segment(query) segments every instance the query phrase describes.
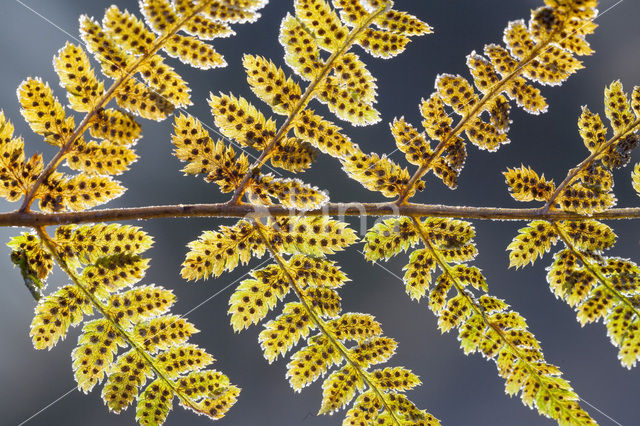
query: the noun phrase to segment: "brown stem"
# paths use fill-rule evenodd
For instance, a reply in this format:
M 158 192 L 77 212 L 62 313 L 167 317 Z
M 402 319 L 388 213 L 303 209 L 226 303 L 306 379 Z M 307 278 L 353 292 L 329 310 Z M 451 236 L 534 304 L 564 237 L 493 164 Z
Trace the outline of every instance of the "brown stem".
M 260 223 L 253 220 L 254 227 L 266 245 L 271 255 L 285 275 L 297 297 L 307 313 L 312 319 L 320 331 L 340 353 L 347 363 L 351 365 L 362 379 L 374 392 L 381 402 L 385 409 L 390 415 L 393 421 L 397 426 L 401 425 L 394 412 L 390 406 L 382 391 L 377 387 L 370 374 L 351 358 L 349 350 L 327 329 L 327 325 L 308 304 L 305 298 L 302 290 L 297 284 L 295 280 L 287 268 L 284 260 L 271 244 L 265 234 Z
M 367 18 L 363 23 L 353 29 L 349 34 L 342 46 L 329 57 L 317 76 L 316 75 L 294 107 L 294 108 L 269 144 L 265 148 L 259 157 L 251 166 L 234 192 L 228 203 L 230 205 L 236 205 L 241 204 L 241 199 L 251 179 L 253 179 L 267 160 L 278 142 L 287 134 L 298 115 L 303 111 L 311 100 L 316 87 L 322 82 L 333 68 L 335 61 L 349 49 L 359 35 L 364 30 L 381 14 L 385 12 L 390 8 L 389 4 L 385 2 L 386 4 L 370 15 Z
M 640 207 L 611 209 L 589 216 L 576 213 L 552 210 L 545 213 L 540 209 L 533 208 L 527 209 L 488 207 L 477 207 L 419 204 L 407 203 L 397 207 L 394 203 L 357 203 L 330 203 L 318 209 L 306 211 L 291 209 L 279 205 L 267 207 L 249 204 L 231 205 L 227 203 L 209 204 L 188 204 L 106 209 L 77 212 L 62 212 L 46 213 L 29 211 L 25 212 L 16 211 L 7 213 L 0 213 L 0 227 L 31 227 L 68 224 L 108 222 L 127 220 L 146 220 L 160 218 L 215 217 L 248 217 L 252 218 L 290 216 L 353 216 L 357 217 L 374 216 L 396 216 L 441 217 L 467 219 L 523 221 L 540 220 L 577 220 L 590 219 L 605 220 L 640 219 Z
M 177 22 L 175 26 L 169 31 L 157 39 L 148 52 L 141 56 L 130 66 L 125 70 L 125 74 L 113 83 L 97 102 L 95 106 L 88 112 L 69 138 L 43 170 L 38 177 L 36 181 L 29 190 L 19 210 L 21 212 L 28 212 L 36 194 L 38 189 L 49 176 L 57 167 L 77 139 L 84 133 L 96 114 L 105 107 L 115 94 L 118 89 L 134 75 L 142 64 L 156 53 L 168 39 L 177 33 L 181 28 L 185 24 L 212 2 L 213 0 L 205 1 L 190 13 Z
M 640 119 L 630 124 L 627 130 L 616 135 L 615 135 L 600 147 L 574 168 L 570 170 L 565 178 L 556 189 L 541 210 L 544 214 L 548 212 L 552 209 L 554 202 L 567 185 L 571 184 L 578 174 L 585 169 L 611 146 L 622 138 L 635 131 L 640 124 Z

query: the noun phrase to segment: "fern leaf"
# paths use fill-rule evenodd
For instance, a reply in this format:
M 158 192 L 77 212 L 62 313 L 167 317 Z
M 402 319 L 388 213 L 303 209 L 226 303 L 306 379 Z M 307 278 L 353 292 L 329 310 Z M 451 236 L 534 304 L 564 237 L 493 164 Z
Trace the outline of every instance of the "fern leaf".
M 357 153 L 358 147 L 348 137 L 341 132 L 342 129 L 330 122 L 317 115 L 310 109 L 306 109 L 299 114 L 295 122 L 294 132 L 298 138 L 307 142 L 319 150 L 332 156 L 340 158 L 353 153 Z
M 92 314 L 92 309 L 90 302 L 78 288 L 72 285 L 68 285 L 59 289 L 53 294 L 42 298 L 36 307 L 34 319 L 31 324 L 30 336 L 36 349 L 51 349 L 61 339 L 65 337 L 70 326 L 74 326 L 79 325 L 85 314 Z
M 426 23 L 414 16 L 406 12 L 394 10 L 392 9 L 385 13 L 375 20 L 375 23 L 379 28 L 387 30 L 397 34 L 408 36 L 420 36 L 432 33 L 433 29 Z
M 111 38 L 122 48 L 135 55 L 140 54 L 146 54 L 150 52 L 153 45 L 156 40 L 155 34 L 147 28 L 143 22 L 132 14 L 126 11 L 122 12 L 117 6 L 113 5 L 106 10 L 102 24 Z
M 579 131 L 585 145 L 590 152 L 598 151 L 602 145 L 606 142 L 606 130 L 600 117 L 599 114 L 592 113 L 587 107 L 583 107 L 581 115 L 578 122 Z
M 305 338 L 309 335 L 310 331 L 316 327 L 304 309 L 302 304 L 295 302 L 291 302 L 286 304 L 281 315 L 266 324 L 264 329 L 259 336 L 259 341 L 263 350 L 265 358 L 271 363 L 276 360 L 279 356 L 287 353 L 301 338 Z
M 406 391 L 414 388 L 422 384 L 422 383 L 416 375 L 409 370 L 402 367 L 386 367 L 388 368 L 373 370 L 372 374 L 377 383 L 382 389 L 396 391 Z
M 137 160 L 138 156 L 130 149 L 108 141 L 104 141 L 100 143 L 93 141 L 87 143 L 82 140 L 78 140 L 66 157 L 67 165 L 73 170 L 77 170 L 89 175 L 97 174 L 100 175 L 118 175 L 129 169 L 130 164 Z
M 361 46 L 366 52 L 375 57 L 384 59 L 388 59 L 396 56 L 404 52 L 406 45 L 410 42 L 410 38 L 405 35 L 383 30 L 379 30 L 368 28 L 357 38 L 357 44 Z
M 140 138 L 142 133 L 140 125 L 136 122 L 133 116 L 115 109 L 102 109 L 96 115 L 96 117 L 89 130 L 91 135 L 96 138 L 107 140 L 115 144 L 126 146 L 132 145 Z
M 90 392 L 97 384 L 103 381 L 104 377 L 108 374 L 110 370 L 119 347 L 123 347 L 127 345 L 122 338 L 118 335 L 116 330 L 108 320 L 102 318 L 85 323 L 82 333 L 78 341 L 78 345 L 72 352 L 72 356 L 74 375 L 79 389 L 86 393 Z
M 309 287 L 304 292 L 304 297 L 308 302 L 312 309 L 322 318 L 336 318 L 341 310 L 341 298 L 335 290 L 327 288 L 317 287 Z
M 466 127 L 465 132 L 469 140 L 470 141 L 479 148 L 485 150 L 492 152 L 497 150 L 501 145 L 510 143 L 510 141 L 505 133 L 492 124 L 484 121 L 478 118 L 476 118 L 469 123 Z
M 404 217 L 388 219 L 377 224 L 369 230 L 365 236 L 365 243 L 364 252 L 366 260 L 375 261 L 381 259 L 388 259 L 416 245 L 419 241 L 419 236 L 409 218 Z
M 450 106 L 454 111 L 460 115 L 465 115 L 479 102 L 479 98 L 475 93 L 469 82 L 460 75 L 442 74 L 436 80 L 436 88 L 444 104 Z
M 475 230 L 470 222 L 455 219 L 431 217 L 425 220 L 421 224 L 425 232 L 439 250 L 455 248 L 461 247 L 471 241 L 475 235 Z
M 202 41 L 195 37 L 176 34 L 169 38 L 163 48 L 169 56 L 175 57 L 184 63 L 200 69 L 210 69 L 227 66 L 227 64 L 222 55 L 217 52 L 211 45 Z
M 347 366 L 342 369 L 334 372 L 324 381 L 322 386 L 323 390 L 323 397 L 321 407 L 318 414 L 330 414 L 343 408 L 355 397 L 357 389 L 363 389 L 364 385 L 361 378 L 352 366 Z
M 126 70 L 133 62 L 133 57 L 125 52 L 104 30 L 96 21 L 83 14 L 80 18 L 80 35 L 88 49 L 94 56 L 97 61 L 101 64 L 102 72 L 105 76 L 115 79 L 119 78 L 125 74 Z
M 276 130 L 276 125 L 274 121 L 270 119 L 267 120 L 258 110 L 245 99 L 241 97 L 237 98 L 232 95 L 227 95 L 215 96 L 211 95 L 209 102 L 214 116 L 215 124 L 225 136 L 232 139 L 245 146 L 250 146 L 260 150 L 265 148 L 270 141 L 275 136 Z
M 267 4 L 267 0 L 244 0 L 240 3 L 234 3 L 217 0 L 219 1 L 214 1 L 202 12 L 210 18 L 217 21 L 229 23 L 248 23 L 255 22 L 260 16 L 260 14 L 256 12 Z
M 35 197 L 40 199 L 39 208 L 44 211 L 58 211 L 62 210 L 81 211 L 107 202 L 123 194 L 125 189 L 119 182 L 114 180 L 108 176 L 90 175 L 83 173 L 70 177 L 57 172 L 50 175 L 39 189 Z
M 86 287 L 88 292 L 102 300 L 106 300 L 110 294 L 128 287 L 142 279 L 149 266 L 148 260 L 135 255 L 123 254 L 118 254 L 111 256 L 107 256 L 100 258 L 94 263 L 87 266 L 83 269 L 80 279 Z
M 394 120 L 390 127 L 397 146 L 405 155 L 409 163 L 416 165 L 422 165 L 429 159 L 433 152 L 423 133 L 419 133 L 413 126 L 405 121 L 403 116 L 402 118 Z
M 335 52 L 344 42 L 349 33 L 348 29 L 342 24 L 337 14 L 329 5 L 325 0 L 296 0 L 294 4 L 295 8 L 296 16 L 312 33 L 319 46 L 324 49 L 330 52 Z
M 269 311 L 273 309 L 279 300 L 283 300 L 290 290 L 289 284 L 286 278 L 277 265 L 268 265 L 270 266 L 251 272 L 252 278 L 242 281 L 240 285 L 235 290 L 229 301 L 230 308 L 228 312 L 231 316 L 231 324 L 235 332 L 239 332 L 253 324 L 257 324 L 265 318 Z
M 339 81 L 341 86 L 346 88 L 351 92 L 350 96 L 356 100 L 371 105 L 376 102 L 377 89 L 376 78 L 372 76 L 365 63 L 354 53 L 348 52 L 336 59 L 333 70 L 333 74 Z
M 156 34 L 161 35 L 167 32 L 178 20 L 178 18 L 171 4 L 168 0 L 140 0 L 140 9 L 144 16 L 147 24 L 149 25 Z
M 144 80 L 151 90 L 151 93 L 160 97 L 167 103 L 179 108 L 192 105 L 190 94 L 190 89 L 187 84 L 179 74 L 171 67 L 165 64 L 163 58 L 158 55 L 153 55 L 150 59 L 140 66 L 139 70 Z
M 285 61 L 290 68 L 299 76 L 308 81 L 312 80 L 323 66 L 323 62 L 321 58 L 317 40 L 310 34 L 294 16 L 288 13 L 283 20 L 280 29 L 279 41 L 285 50 Z
M 392 198 L 401 194 L 409 181 L 410 177 L 406 168 L 402 168 L 395 163 L 384 156 L 381 157 L 374 153 L 367 155 L 359 150 L 348 157 L 342 158 L 343 168 L 350 177 L 359 182 L 369 190 L 381 192 L 385 197 Z M 424 189 L 424 181 L 419 181 L 415 188 L 412 188 L 411 195 Z
M 319 90 L 318 98 L 321 102 L 326 103 L 330 111 L 336 115 L 340 119 L 347 121 L 353 125 L 360 126 L 372 125 L 380 121 L 380 116 L 379 111 L 372 107 L 373 102 L 367 103 L 364 99 L 360 99 L 357 89 L 351 89 L 345 83 L 334 76 L 329 76 Z
M 640 118 L 640 86 L 635 86 L 631 95 L 631 102 L 630 100 L 631 107 L 636 117 L 636 118 Z
M 18 89 L 18 97 L 22 108 L 21 113 L 34 132 L 45 137 L 46 142 L 60 147 L 72 133 L 74 129 L 74 122 L 73 117 L 67 117 L 63 106 L 54 95 L 52 90 L 48 84 L 37 78 L 35 79 L 31 78 L 24 81 Z
M 236 34 L 227 24 L 216 21 L 204 15 L 201 14 L 196 16 L 188 23 L 184 29 L 184 31 L 191 35 L 195 36 L 202 40 L 211 40 L 217 38 L 226 38 Z M 194 6 L 192 0 L 176 0 L 174 3 L 174 8 L 179 15 L 183 16 L 192 11 Z
M 338 340 L 342 341 L 351 340 L 362 343 L 370 339 L 381 335 L 382 331 L 380 323 L 376 321 L 372 315 L 356 313 L 345 313 L 342 316 L 327 323 L 328 327 Z
M 164 423 L 172 407 L 172 401 L 173 397 L 171 389 L 165 382 L 160 379 L 156 379 L 140 394 L 136 412 L 136 420 L 142 425 L 155 425 Z
M 109 314 L 120 324 L 128 327 L 141 321 L 149 319 L 167 312 L 174 303 L 176 299 L 172 292 L 163 288 L 151 285 L 134 288 L 123 293 L 112 295 L 109 301 Z
M 187 408 L 194 410 L 198 414 L 203 414 L 213 420 L 218 420 L 224 417 L 225 415 L 231 408 L 235 404 L 240 393 L 240 388 L 232 385 L 223 387 L 219 384 L 220 380 L 216 379 L 212 384 L 210 381 L 206 388 L 218 388 L 219 390 L 210 394 L 214 396 L 206 396 L 196 403 L 190 402 L 187 404 L 181 400 L 180 403 Z
M 18 236 L 12 237 L 6 245 L 12 249 L 11 258 L 14 264 L 20 267 L 25 282 L 28 280 L 38 280 L 45 281 L 53 268 L 53 258 L 50 252 L 45 248 L 43 243 L 37 236 L 32 233 L 23 233 Z
M 301 217 L 281 218 L 274 225 L 273 231 L 277 234 L 272 242 L 277 249 L 281 248 L 284 252 L 292 254 L 303 254 L 320 257 L 340 251 L 356 242 L 357 238 L 356 234 L 346 223 L 320 216 L 318 217 Z
M 428 250 L 422 249 L 411 251 L 409 264 L 404 267 L 405 271 L 404 280 L 407 294 L 414 300 L 419 300 L 426 295 L 431 283 L 431 274 L 435 271 L 436 263 Z
M 207 277 L 211 275 L 215 277 L 221 275 L 223 271 L 230 271 L 236 268 L 239 263 L 246 264 L 252 256 L 260 257 L 264 255 L 266 247 L 257 234 L 251 224 L 245 221 L 241 221 L 233 227 L 221 227 L 219 232 L 206 231 L 196 240 L 188 244 L 189 251 L 182 265 L 181 275 L 184 279 L 195 280 Z
M 558 197 L 557 203 L 564 211 L 571 211 L 585 215 L 590 215 L 604 211 L 616 204 L 616 197 L 609 190 L 588 186 L 581 182 L 577 181 L 569 187 L 565 188 Z
M 605 89 L 605 113 L 610 122 L 615 134 L 623 133 L 634 120 L 634 115 L 632 112 L 631 106 L 626 93 L 624 92 L 622 84 L 618 79 Z
M 304 210 L 309 210 L 318 208 L 329 201 L 328 195 L 317 188 L 307 184 L 298 179 L 282 178 L 276 178 L 271 175 L 263 175 L 256 180 L 251 186 L 250 191 L 258 197 L 264 199 L 270 197 L 277 199 L 284 206 Z
M 301 172 L 311 167 L 317 156 L 318 151 L 313 146 L 306 142 L 294 137 L 295 138 L 288 138 L 278 141 L 270 157 L 271 164 L 275 167 L 279 167 L 294 173 Z
M 151 369 L 142 356 L 133 349 L 121 355 L 120 355 L 114 364 L 102 390 L 102 399 L 111 411 L 118 413 L 124 410 L 133 403 L 141 388 L 152 375 Z
M 87 112 L 93 110 L 97 104 L 97 100 L 104 94 L 104 83 L 98 80 L 95 75 L 88 58 L 82 47 L 67 42 L 63 48 L 59 50 L 58 54 L 54 59 L 54 67 L 60 79 L 61 85 L 66 89 L 71 108 L 79 112 Z
M 138 255 L 149 249 L 152 244 L 152 238 L 138 227 L 114 224 L 99 224 L 95 225 L 74 226 L 70 225 L 61 226 L 56 229 L 55 241 L 58 246 L 60 254 L 68 261 L 76 261 L 86 264 L 94 264 L 101 258 L 114 254 L 123 255 Z
M 526 227 L 519 230 L 519 234 L 508 246 L 510 262 L 510 267 L 520 268 L 525 266 L 529 263 L 533 264 L 537 258 L 542 256 L 552 248 L 550 247 L 558 241 L 559 236 L 550 223 L 543 221 L 533 221 Z
M 166 350 L 170 348 L 181 344 L 187 341 L 190 336 L 198 332 L 194 325 L 190 323 L 185 319 L 174 315 L 164 315 L 151 320 L 138 323 L 134 328 L 133 335 L 137 342 L 149 353 L 155 353 L 161 350 Z
M 386 337 L 375 337 L 367 341 L 361 343 L 351 351 L 354 358 L 359 364 L 365 368 L 367 368 L 372 365 L 380 364 L 385 362 L 393 356 L 397 347 L 397 343 L 393 339 Z
M 144 84 L 130 80 L 128 80 L 116 94 L 116 101 L 119 106 L 133 114 L 146 119 L 158 121 L 164 120 L 174 111 L 175 107 L 173 104 L 156 92 L 147 88 Z
M 183 374 L 202 369 L 214 362 L 213 357 L 197 346 L 192 344 L 183 344 L 174 346 L 161 354 L 156 358 L 158 366 L 164 370 L 169 378 L 174 379 Z
M 269 60 L 260 56 L 244 55 L 243 60 L 243 64 L 246 72 L 248 82 L 252 90 L 259 98 L 270 106 L 276 114 L 288 115 L 292 112 L 293 108 L 300 99 L 302 92 L 300 86 L 289 77 L 285 75 L 284 71 Z
M 520 168 L 508 169 L 504 174 L 506 181 L 509 186 L 509 190 L 513 198 L 519 201 L 546 201 L 553 193 L 555 189 L 555 185 L 552 180 L 548 181 L 544 178 L 544 175 L 540 176 L 533 170 L 529 167 L 521 166 Z
M 595 220 L 585 220 L 581 221 L 567 221 L 559 222 L 558 226 L 568 235 L 579 250 L 590 251 L 602 251 L 611 247 L 615 244 L 617 236 L 611 228 L 605 224 Z
M 31 184 L 36 181 L 37 177 L 43 168 L 42 157 L 36 154 L 27 161 L 25 161 L 24 147 L 23 139 L 14 137 L 14 128 L 11 122 L 6 119 L 3 112 L 0 109 L 0 195 L 10 201 L 16 201 L 29 191 Z
M 437 91 L 431 95 L 429 99 L 423 99 L 420 108 L 421 113 L 424 119 L 422 124 L 429 136 L 433 139 L 441 141 L 448 139 L 452 134 L 453 129 L 452 128 L 453 119 L 446 112 L 444 106 L 445 104 L 443 99 Z
M 186 174 L 196 175 L 205 174 L 205 180 L 214 182 L 220 186 L 222 192 L 232 192 L 239 185 L 249 166 L 247 157 L 243 154 L 236 158 L 234 149 L 226 146 L 220 139 L 214 143 L 200 121 L 190 116 L 181 114 L 176 116 L 172 141 L 175 147 L 174 153 L 180 160 L 189 163 L 181 170 Z
M 345 273 L 340 270 L 336 263 L 322 258 L 299 255 L 294 255 L 287 262 L 289 271 L 295 280 L 300 283 L 300 287 L 310 286 L 334 289 L 339 288 L 347 282 L 350 281 L 347 277 Z
M 640 195 L 640 163 L 637 163 L 634 167 L 632 174 L 632 185 L 636 193 Z
M 341 353 L 336 350 L 333 345 L 327 342 L 320 343 L 312 343 L 293 354 L 290 361 L 287 366 L 287 377 L 291 386 L 296 392 L 300 392 L 303 388 L 311 384 L 328 372 L 331 367 L 342 364 L 344 360 Z

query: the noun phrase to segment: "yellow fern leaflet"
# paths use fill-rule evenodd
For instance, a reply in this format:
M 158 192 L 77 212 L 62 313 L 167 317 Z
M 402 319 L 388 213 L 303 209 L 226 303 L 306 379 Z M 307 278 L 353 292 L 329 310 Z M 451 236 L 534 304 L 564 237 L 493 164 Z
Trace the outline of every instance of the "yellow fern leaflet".
M 554 181 L 547 181 L 544 177 L 544 175 L 540 176 L 530 168 L 522 166 L 520 168 L 510 169 L 503 173 L 509 188 L 511 194 L 513 198 L 519 201 L 545 201 L 551 196 L 555 189 Z
M 217 96 L 211 95 L 209 102 L 214 118 L 216 125 L 225 136 L 232 139 L 245 146 L 249 146 L 259 149 L 264 149 L 276 133 L 276 124 L 272 119 L 268 119 L 243 97 L 237 98 L 232 95 L 225 95 Z
M 79 112 L 88 112 L 95 108 L 98 100 L 104 93 L 104 83 L 97 79 L 92 69 L 88 58 L 82 47 L 67 42 L 54 59 L 54 66 L 60 78 L 61 85 L 66 89 L 71 108 Z
M 45 141 L 51 144 L 59 146 L 63 145 L 68 137 L 73 133 L 74 125 L 74 120 L 72 116 L 67 118 L 64 108 L 54 95 L 52 90 L 49 85 L 38 78 L 25 80 L 18 89 L 18 96 L 22 107 L 21 111 L 23 116 L 34 132 L 45 137 Z
M 272 107 L 274 113 L 278 114 L 287 115 L 292 112 L 293 108 L 300 99 L 302 91 L 299 85 L 289 77 L 287 77 L 282 69 L 277 67 L 273 62 L 262 57 L 250 55 L 244 55 L 243 62 L 247 75 L 247 79 L 253 91 L 259 98 Z

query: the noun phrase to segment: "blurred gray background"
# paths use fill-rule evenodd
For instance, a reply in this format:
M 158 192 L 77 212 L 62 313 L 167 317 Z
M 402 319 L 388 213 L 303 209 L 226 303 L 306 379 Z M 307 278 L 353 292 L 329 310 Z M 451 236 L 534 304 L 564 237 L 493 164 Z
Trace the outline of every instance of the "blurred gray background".
M 441 335 L 425 303 L 410 302 L 398 277 L 408 258 L 399 256 L 384 266 L 391 272 L 365 262 L 355 247 L 336 257 L 353 281 L 342 290 L 344 311 L 371 312 L 382 322 L 386 334 L 399 340 L 399 349 L 391 364 L 408 366 L 420 376 L 424 385 L 409 393 L 411 399 L 449 425 L 543 425 L 552 423 L 523 406 L 518 398 L 505 397 L 503 380 L 497 376 L 495 365 L 478 355 L 464 357 L 454 334 Z M 640 3 L 629 0 L 620 3 L 596 21 L 601 26 L 590 40 L 598 53 L 585 59 L 586 68 L 562 86 L 542 89 L 551 106 L 548 114 L 534 117 L 515 109 L 510 143 L 493 155 L 472 148 L 457 191 L 450 191 L 429 175 L 426 190 L 414 199 L 421 202 L 513 207 L 519 205 L 508 196 L 501 171 L 524 163 L 558 182 L 586 153 L 575 127 L 581 104 L 601 113 L 603 87 L 619 77 L 628 89 L 640 82 Z M 548 361 L 558 365 L 585 401 L 584 407 L 603 425 L 619 424 L 638 424 L 639 371 L 622 369 L 601 323 L 580 328 L 571 309 L 550 293 L 545 277 L 551 255 L 521 271 L 509 270 L 505 248 L 523 223 L 477 221 L 477 237 L 480 253 L 474 264 L 485 270 L 491 294 L 503 298 L 527 318 L 533 333 L 541 340 Z M 384 121 L 370 128 L 354 128 L 344 123 L 345 130 L 365 151 L 390 152 L 395 149 L 387 124 L 397 115 L 419 124 L 418 102 L 432 93 L 435 76 L 441 72 L 468 74 L 464 56 L 486 44 L 500 41 L 508 20 L 528 18 L 530 10 L 542 2 L 534 0 L 397 1 L 397 8 L 414 13 L 435 27 L 435 34 L 414 40 L 402 56 L 388 62 L 364 57 L 379 82 L 379 105 Z M 221 423 L 231 425 L 339 425 L 344 413 L 316 418 L 322 394 L 319 382 L 296 395 L 284 379 L 286 360 L 267 365 L 256 342 L 260 326 L 234 336 L 226 314 L 231 288 L 197 308 L 187 317 L 203 331 L 192 339 L 217 357 L 216 365 L 243 389 L 240 400 Z M 4 271 L 0 311 L 0 424 L 19 424 L 75 387 L 70 358 L 79 330 L 74 328 L 66 339 L 50 352 L 33 350 L 28 334 L 34 303 L 10 261 L 7 247 L 0 252 L 0 270 Z M 65 99 L 51 65 L 51 58 L 70 36 L 77 36 L 78 15 L 85 13 L 100 18 L 110 2 L 137 12 L 137 2 L 130 0 L 23 0 L 25 4 L 50 20 L 51 24 L 15 0 L 1 0 L 0 5 L 0 106 L 25 138 L 28 153 L 42 150 L 49 159 L 54 151 L 28 130 L 19 113 L 14 90 L 26 76 L 40 76 L 51 83 L 60 98 Z M 144 137 L 138 146 L 142 159 L 121 178 L 129 189 L 125 195 L 111 203 L 110 207 L 158 204 L 223 201 L 215 186 L 180 173 L 181 163 L 171 155 L 170 133 L 172 119 L 161 123 L 143 121 Z M 236 26 L 238 37 L 214 42 L 217 49 L 226 56 L 229 68 L 205 72 L 188 68 L 171 60 L 192 86 L 194 106 L 188 112 L 212 124 L 206 100 L 211 92 L 230 91 L 264 107 L 248 89 L 241 66 L 242 52 L 264 55 L 284 66 L 282 49 L 277 40 L 280 19 L 293 8 L 291 0 L 271 0 L 258 24 Z M 185 313 L 246 273 L 249 267 L 198 284 L 184 282 L 178 275 L 186 244 L 206 229 L 217 228 L 221 220 L 162 220 L 138 223 L 155 237 L 152 266 L 144 282 L 162 284 L 174 290 L 180 299 L 173 312 Z M 134 425 L 133 408 L 118 416 L 108 413 L 97 388 L 87 396 L 75 390 L 29 421 L 28 425 Z M 333 201 L 382 200 L 347 179 L 335 160 L 323 156 L 303 179 L 329 191 Z M 621 238 L 612 253 L 638 261 L 640 231 L 637 222 L 613 223 Z M 628 168 L 617 174 L 616 191 L 621 207 L 640 204 L 631 187 Z M 208 420 L 176 407 L 167 420 L 169 425 L 208 424 Z M 0 240 L 6 241 L 20 229 L 0 229 Z M 60 273 L 50 279 L 49 290 L 66 282 Z M 601 12 L 615 4 L 616 0 L 602 0 Z M 328 115 L 327 109 L 314 102 L 313 107 Z M 2 203 L 2 212 L 17 206 Z M 391 158 L 404 162 L 398 152 Z

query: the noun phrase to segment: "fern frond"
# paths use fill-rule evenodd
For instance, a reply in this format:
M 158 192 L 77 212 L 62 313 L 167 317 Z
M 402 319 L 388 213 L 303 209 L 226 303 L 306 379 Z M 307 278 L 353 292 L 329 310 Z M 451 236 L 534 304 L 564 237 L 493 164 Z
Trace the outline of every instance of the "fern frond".
M 467 64 L 474 79 L 475 88 L 467 79 L 459 75 L 442 74 L 437 77 L 435 86 L 436 91 L 427 101 L 423 101 L 420 109 L 425 118 L 424 127 L 430 137 L 440 141 L 428 158 L 421 164 L 401 193 L 399 198 L 402 203 L 415 194 L 415 185 L 423 185 L 422 178 L 429 170 L 434 170 L 450 188 L 455 188 L 457 177 L 464 162 L 465 155 L 457 155 L 462 162 L 448 169 L 439 158 L 448 151 L 449 145 L 460 146 L 462 132 L 470 142 L 482 149 L 492 151 L 509 142 L 507 132 L 511 123 L 509 116 L 510 108 L 506 98 L 515 99 L 517 104 L 527 111 L 535 114 L 546 111 L 546 102 L 537 89 L 527 84 L 526 80 L 547 84 L 560 84 L 583 66 L 575 56 L 593 53 L 583 37 L 593 32 L 596 27 L 592 22 L 596 15 L 595 3 L 567 6 L 563 3 L 548 1 L 546 6 L 533 10 L 528 25 L 522 20 L 510 22 L 503 35 L 506 48 L 495 44 L 486 45 L 484 51 L 488 59 L 473 51 L 467 58 Z M 453 127 L 453 121 L 446 112 L 445 104 L 461 117 L 458 123 Z M 572 193 L 571 202 L 581 203 Z M 486 112 L 489 116 L 489 122 L 481 117 Z
M 429 226 L 425 227 L 418 219 L 411 219 L 425 247 L 422 256 L 429 255 L 443 272 L 429 296 L 429 306 L 438 317 L 439 328 L 443 333 L 458 328 L 462 350 L 467 354 L 477 351 L 496 362 L 500 376 L 506 379 L 506 392 L 510 395 L 519 393 L 524 404 L 537 409 L 539 413 L 557 420 L 559 424 L 596 424 L 578 404 L 579 398 L 555 366 L 549 366 L 544 359 L 539 343 L 528 330 L 524 318 L 510 309 L 505 303 L 486 294 L 476 298 L 471 290 L 467 288 L 470 284 L 475 290 L 487 291 L 486 281 L 479 269 L 462 264 L 451 266 L 442 255 L 442 245 L 429 234 Z M 450 297 L 449 292 L 455 288 L 455 294 Z
M 114 225 L 95 225 L 80 227 L 59 227 L 54 240 L 39 228 L 38 233 L 46 249 L 73 281 L 38 302 L 30 333 L 37 349 L 51 348 L 61 339 L 65 337 L 70 326 L 80 324 L 86 315 L 91 315 L 96 311 L 103 317 L 86 322 L 76 348 L 72 352 L 73 368 L 78 387 L 86 393 L 104 380 L 102 398 L 111 411 L 120 412 L 137 400 L 136 419 L 142 424 L 162 424 L 171 408 L 173 399 L 177 397 L 182 405 L 212 418 L 220 418 L 233 404 L 239 390 L 229 384 L 227 377 L 213 370 L 203 370 L 215 360 L 209 354 L 195 345 L 185 342 L 198 330 L 185 320 L 167 313 L 176 300 L 172 292 L 161 287 L 152 285 L 123 289 L 141 280 L 148 262 L 131 254 L 147 250 L 151 239 L 138 228 Z M 199 385 L 210 386 L 222 392 L 213 393 L 189 391 L 189 383 L 194 374 L 201 379 Z M 128 348 L 127 352 L 117 355 L 121 347 Z M 81 264 L 89 264 L 80 272 Z M 221 406 L 212 402 L 224 402 Z

